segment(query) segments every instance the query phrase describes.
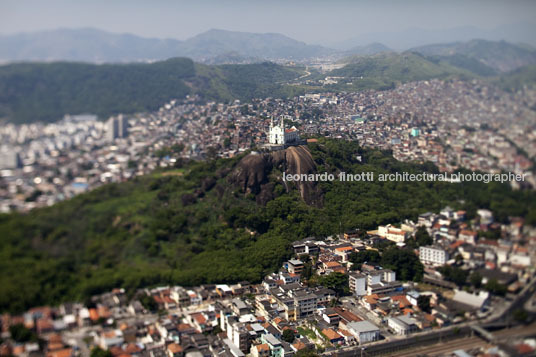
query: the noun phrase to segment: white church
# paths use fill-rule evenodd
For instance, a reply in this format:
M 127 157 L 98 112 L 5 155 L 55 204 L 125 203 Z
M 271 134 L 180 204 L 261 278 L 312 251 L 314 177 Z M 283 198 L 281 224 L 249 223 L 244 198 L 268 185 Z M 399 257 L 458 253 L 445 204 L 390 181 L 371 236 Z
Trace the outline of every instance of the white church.
M 300 141 L 298 128 L 294 127 L 285 130 L 283 117 L 280 119 L 278 124 L 274 124 L 274 121 L 272 117 L 271 121 L 268 136 L 268 141 L 270 145 L 280 145 L 282 146 L 296 144 Z

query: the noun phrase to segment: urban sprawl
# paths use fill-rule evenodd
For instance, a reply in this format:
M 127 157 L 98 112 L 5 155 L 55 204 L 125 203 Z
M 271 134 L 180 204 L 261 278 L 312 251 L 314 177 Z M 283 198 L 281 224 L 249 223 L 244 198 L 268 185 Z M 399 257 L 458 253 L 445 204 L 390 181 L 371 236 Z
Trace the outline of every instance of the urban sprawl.
M 47 357 L 89 356 L 91 351 L 108 351 L 115 357 L 138 356 L 156 357 L 249 356 L 290 356 L 310 351 L 336 356 L 375 355 L 439 355 L 446 351 L 455 351 L 457 356 L 512 356 L 534 351 L 535 324 L 505 329 L 513 320 L 522 320 L 527 312 L 536 312 L 534 264 L 536 257 L 536 228 L 523 225 L 523 219 L 512 217 L 510 224 L 498 224 L 489 210 L 478 210 L 476 217 L 468 221 L 465 211 L 456 211 L 446 207 L 441 212 L 420 214 L 417 222 L 407 221 L 394 225 L 379 226 L 377 230 L 365 232 L 350 232 L 322 239 L 311 237 L 293 243 L 293 258 L 285 262 L 279 270 L 266 276 L 261 283 L 211 284 L 194 287 L 169 286 L 141 289 L 131 295 L 120 289 L 95 296 L 85 303 L 66 303 L 56 307 L 35 307 L 20 315 L 2 314 L 1 319 L 5 339 L 0 351 L 3 355 L 30 356 L 45 353 Z M 386 245 L 411 245 L 424 267 L 421 282 L 402 282 L 395 271 L 368 261 L 382 255 Z M 424 236 L 429 244 L 415 246 Z M 32 333 L 41 339 L 41 343 L 31 339 Z M 324 281 L 334 286 L 319 285 L 318 281 Z
M 268 134 L 272 118 L 284 118 L 286 128 L 296 128 L 302 138 L 324 136 L 358 141 L 361 146 L 392 150 L 394 158 L 403 161 L 434 162 L 442 172 L 452 172 L 460 168 L 494 174 L 507 173 L 524 176 L 523 180 L 514 179 L 511 183 L 514 188 L 535 187 L 536 178 L 533 174 L 536 154 L 536 91 L 527 89 L 516 93 L 506 93 L 482 81 L 432 80 L 404 84 L 392 90 L 336 94 L 332 93 L 310 94 L 289 99 L 258 99 L 246 104 L 240 102 L 199 104 L 199 98 L 194 96 L 181 101 L 172 101 L 155 112 L 132 115 L 119 115 L 103 122 L 90 115 L 67 116 L 59 122 L 51 124 L 4 125 L 0 130 L 0 211 L 24 210 L 50 205 L 108 182 L 121 182 L 134 176 L 150 173 L 156 168 L 174 166 L 178 159 L 201 159 L 215 157 L 231 157 L 252 148 L 259 148 L 268 143 Z

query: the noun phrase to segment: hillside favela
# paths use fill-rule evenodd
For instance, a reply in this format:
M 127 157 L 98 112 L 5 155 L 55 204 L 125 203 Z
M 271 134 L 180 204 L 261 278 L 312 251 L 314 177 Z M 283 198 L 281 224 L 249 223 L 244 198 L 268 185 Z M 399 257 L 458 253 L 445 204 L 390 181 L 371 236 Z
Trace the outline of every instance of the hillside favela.
M 0 357 L 362 357 L 366 356 L 493 357 L 536 356 L 536 16 L 536 2 L 523 0 L 384 1 L 250 0 L 69 1 L 7 0 L 0 2 Z

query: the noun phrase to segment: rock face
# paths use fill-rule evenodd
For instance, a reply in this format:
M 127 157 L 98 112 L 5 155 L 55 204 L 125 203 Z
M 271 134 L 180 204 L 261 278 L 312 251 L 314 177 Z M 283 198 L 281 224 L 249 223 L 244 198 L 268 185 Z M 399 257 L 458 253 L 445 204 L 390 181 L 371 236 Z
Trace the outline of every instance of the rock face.
M 306 146 L 296 146 L 282 150 L 269 153 L 257 154 L 251 154 L 243 158 L 229 177 L 230 182 L 239 187 L 247 194 L 252 194 L 256 195 L 256 199 L 259 204 L 265 204 L 269 201 L 274 198 L 274 184 L 269 181 L 269 176 L 274 168 L 291 175 L 298 174 L 312 174 L 316 173 L 316 165 L 309 151 Z M 317 186 L 316 182 L 283 182 L 281 175 L 277 179 L 282 182 L 288 191 L 295 185 L 299 191 L 302 198 L 308 205 L 322 206 L 322 195 L 321 191 Z

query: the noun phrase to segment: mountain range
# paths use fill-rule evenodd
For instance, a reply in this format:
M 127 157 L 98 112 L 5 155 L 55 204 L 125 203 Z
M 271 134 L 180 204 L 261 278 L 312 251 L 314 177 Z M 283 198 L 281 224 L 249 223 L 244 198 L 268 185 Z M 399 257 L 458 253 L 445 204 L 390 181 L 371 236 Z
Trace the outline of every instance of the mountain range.
M 4 62 L 23 61 L 71 61 L 97 63 L 114 62 L 129 62 L 162 60 L 174 57 L 188 57 L 200 62 L 214 62 L 214 58 L 234 54 L 234 60 L 238 56 L 250 61 L 257 59 L 266 60 L 284 59 L 291 60 L 302 60 L 306 58 L 329 55 L 334 51 L 324 47 L 315 45 L 309 45 L 280 34 L 272 33 L 261 34 L 229 31 L 213 29 L 195 36 L 186 40 L 144 38 L 129 34 L 116 34 L 90 28 L 82 29 L 62 29 L 32 33 L 0 36 L 0 61 Z
M 536 29 L 535 23 L 518 23 L 516 24 L 507 24 L 498 26 L 492 29 L 483 29 L 473 26 L 463 26 L 444 29 L 429 29 L 414 27 L 399 31 L 374 31 L 354 36 L 350 39 L 334 41 L 328 45 L 329 47 L 343 50 L 369 43 L 379 42 L 389 47 L 398 51 L 403 51 L 412 48 L 434 43 L 441 43 L 464 42 L 474 39 L 482 39 L 492 41 L 499 41 L 503 40 L 514 43 L 525 43 L 536 47 L 536 41 L 533 34 Z
M 509 43 L 505 41 L 472 40 L 465 42 L 459 42 L 443 44 L 434 44 L 422 46 L 410 49 L 409 51 L 417 52 L 427 56 L 439 56 L 445 58 L 449 56 L 463 56 L 467 58 L 476 60 L 500 72 L 506 72 L 528 65 L 536 63 L 536 49 L 529 46 L 522 46 Z
M 428 55 L 463 55 L 480 61 L 500 71 L 508 71 L 531 63 L 535 55 L 534 48 L 527 45 L 519 45 L 503 41 L 475 40 L 480 34 L 485 38 L 493 37 L 472 29 L 461 28 L 447 32 L 451 35 L 435 36 L 433 31 L 415 30 L 406 30 L 408 38 L 420 38 L 420 42 L 408 42 L 400 41 L 391 47 L 389 38 L 401 34 L 377 34 L 372 37 L 362 37 L 347 41 L 342 49 L 340 43 L 336 49 L 305 43 L 277 33 L 250 33 L 213 29 L 202 33 L 183 41 L 172 39 L 145 38 L 129 34 L 117 34 L 91 28 L 63 29 L 11 35 L 0 35 L 0 63 L 27 61 L 49 62 L 56 61 L 69 61 L 95 63 L 114 63 L 159 61 L 175 57 L 187 57 L 199 62 L 208 64 L 239 63 L 252 63 L 266 61 L 301 61 L 322 58 L 340 59 L 347 56 L 358 55 L 364 56 L 410 49 Z M 444 38 L 451 39 L 462 39 L 467 42 L 439 41 Z M 508 63 L 504 64 L 504 57 L 508 57 Z M 387 40 L 388 46 L 380 40 Z

